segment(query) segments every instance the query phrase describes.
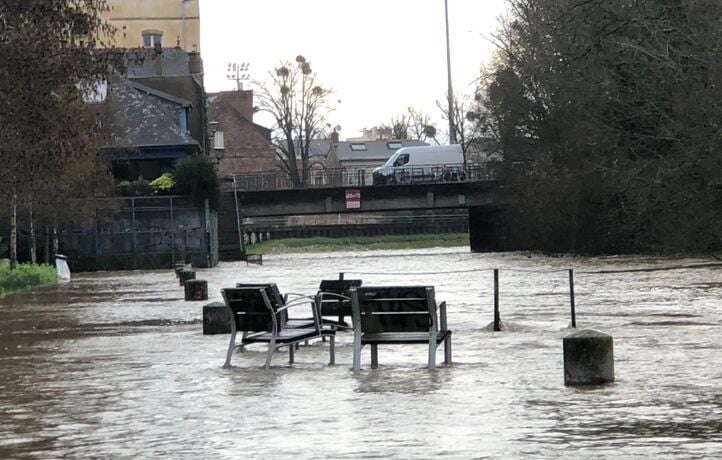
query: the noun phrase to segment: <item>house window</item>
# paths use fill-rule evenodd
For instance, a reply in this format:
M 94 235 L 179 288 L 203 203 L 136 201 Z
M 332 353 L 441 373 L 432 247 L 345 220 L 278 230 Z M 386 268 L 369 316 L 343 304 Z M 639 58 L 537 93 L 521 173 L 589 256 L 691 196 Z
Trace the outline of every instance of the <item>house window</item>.
M 162 32 L 155 30 L 147 30 L 142 33 L 143 39 L 143 46 L 147 48 L 162 47 Z
M 388 149 L 391 150 L 397 150 L 402 148 L 403 147 L 403 143 L 401 142 L 388 142 L 387 145 Z
M 224 135 L 223 131 L 216 131 L 214 135 L 214 149 L 220 150 L 225 149 L 224 136 Z
M 351 150 L 354 151 L 367 151 L 367 147 L 366 144 L 362 143 L 352 143 L 350 146 Z

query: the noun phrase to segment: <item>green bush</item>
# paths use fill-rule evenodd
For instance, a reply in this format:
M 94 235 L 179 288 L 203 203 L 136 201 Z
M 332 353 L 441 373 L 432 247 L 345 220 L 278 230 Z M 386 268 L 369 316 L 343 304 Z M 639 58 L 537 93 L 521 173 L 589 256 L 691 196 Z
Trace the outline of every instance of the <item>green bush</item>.
M 151 182 L 150 184 L 153 189 L 158 192 L 163 193 L 171 193 L 176 184 L 174 177 L 171 173 L 165 173 Z
M 220 182 L 215 169 L 214 164 L 206 157 L 197 155 L 184 158 L 176 165 L 173 175 L 176 182 L 175 192 L 179 194 L 191 197 L 194 202 L 197 206 L 202 206 L 207 198 L 212 208 L 217 210 L 219 198 Z
M 118 184 L 117 188 L 118 192 L 121 196 L 147 196 L 155 194 L 155 189 L 152 187 L 150 182 L 141 178 L 134 181 L 122 181 Z
M 42 285 L 54 283 L 57 281 L 57 275 L 55 270 L 52 266 L 48 265 L 19 264 L 15 270 L 10 270 L 9 265 L 0 265 L 0 298 L 14 292 Z

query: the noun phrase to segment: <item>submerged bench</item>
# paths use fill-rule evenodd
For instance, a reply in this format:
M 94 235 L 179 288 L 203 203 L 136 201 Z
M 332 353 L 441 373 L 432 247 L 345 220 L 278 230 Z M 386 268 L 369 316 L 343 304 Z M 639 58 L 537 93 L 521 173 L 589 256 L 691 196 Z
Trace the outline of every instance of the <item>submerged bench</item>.
M 398 286 L 394 287 L 359 287 L 350 289 L 353 320 L 354 338 L 353 369 L 358 372 L 361 368 L 361 353 L 363 346 L 370 345 L 372 368 L 378 367 L 378 345 L 413 344 L 428 344 L 428 368 L 433 369 L 436 364 L 436 353 L 438 345 L 444 343 L 444 360 L 447 365 L 451 363 L 451 332 L 447 328 L 446 305 L 444 301 L 437 307 L 435 299 L 434 288 L 429 286 Z
M 350 298 L 350 289 L 362 286 L 362 280 L 347 280 L 341 279 L 339 280 L 322 280 L 318 291 L 320 315 L 322 318 L 328 316 L 336 316 L 338 321 L 323 320 L 324 324 L 332 325 L 344 329 L 348 328 L 348 324 L 345 321 L 345 317 L 352 317 L 352 310 Z
M 310 306 L 315 307 L 316 298 L 312 299 L 302 294 L 297 294 L 293 293 L 282 295 L 276 283 L 258 284 L 250 284 L 238 283 L 235 288 L 246 288 L 251 287 L 264 289 L 270 301 L 275 307 L 279 309 L 283 307 L 290 301 L 294 302 L 298 301 L 307 300 Z M 289 319 L 288 313 L 285 309 L 280 316 L 279 321 L 284 324 L 284 328 L 306 328 L 315 326 L 315 317 L 302 319 Z
M 231 316 L 231 336 L 224 367 L 230 367 L 233 352 L 236 347 L 254 343 L 267 343 L 268 347 L 265 365 L 267 370 L 270 366 L 273 353 L 278 346 L 289 346 L 289 364 L 293 364 L 294 358 L 295 344 L 316 338 L 330 337 L 330 365 L 335 363 L 335 331 L 330 329 L 323 329 L 316 308 L 312 308 L 314 315 L 314 327 L 290 329 L 285 326 L 281 316 L 291 308 L 308 303 L 308 299 L 304 299 L 281 306 L 270 299 L 267 291 L 271 288 L 267 287 L 256 286 L 222 290 L 222 294 Z M 240 330 L 243 334 L 240 344 L 236 344 L 236 336 Z

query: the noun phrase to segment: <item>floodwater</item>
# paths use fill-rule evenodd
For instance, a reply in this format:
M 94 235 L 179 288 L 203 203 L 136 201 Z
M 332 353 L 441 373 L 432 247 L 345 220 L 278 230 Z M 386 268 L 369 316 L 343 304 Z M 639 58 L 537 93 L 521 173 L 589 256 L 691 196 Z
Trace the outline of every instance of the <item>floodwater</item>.
M 265 348 L 260 344 L 234 356 L 233 369 L 222 369 L 228 336 L 202 336 L 202 303 L 185 303 L 172 271 L 80 274 L 70 283 L 14 296 L 0 302 L 0 458 L 116 458 L 139 457 L 190 458 L 504 458 L 535 457 L 560 458 L 719 457 L 722 453 L 722 267 L 595 274 L 590 272 L 672 267 L 711 262 L 707 260 L 625 257 L 598 259 L 554 258 L 523 254 L 469 254 L 466 248 L 350 254 L 314 254 L 267 257 L 263 267 L 234 263 L 199 272 L 197 277 L 209 280 L 212 298 L 220 300 L 219 289 L 240 282 L 277 282 L 282 291 L 313 294 L 322 278 L 335 278 L 341 270 L 370 284 L 431 284 L 449 307 L 449 326 L 454 332 L 454 365 L 425 370 L 426 348 L 422 345 L 379 348 L 380 369 L 370 370 L 369 350 L 364 348 L 364 372 L 351 373 L 351 333 L 340 333 L 336 367 L 327 367 L 328 343 L 317 342 L 296 352 L 296 364 L 289 369 L 286 350 L 276 353 L 272 370 L 262 370 Z M 563 386 L 562 337 L 569 333 L 568 267 L 575 268 L 578 324 L 614 335 L 617 382 L 611 385 L 580 389 Z M 492 320 L 492 268 L 501 268 L 500 309 L 506 330 L 495 334 L 488 327 Z

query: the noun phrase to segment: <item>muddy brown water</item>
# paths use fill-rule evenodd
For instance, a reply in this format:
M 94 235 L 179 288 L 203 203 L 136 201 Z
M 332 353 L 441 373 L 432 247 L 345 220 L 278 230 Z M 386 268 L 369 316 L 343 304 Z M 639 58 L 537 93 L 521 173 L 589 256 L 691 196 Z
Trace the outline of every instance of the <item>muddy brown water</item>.
M 589 272 L 657 268 L 705 263 L 705 260 L 625 257 L 595 259 L 530 257 L 525 254 L 469 254 L 465 248 L 406 251 L 267 256 L 262 267 L 233 263 L 198 272 L 198 278 L 208 279 L 211 296 L 220 301 L 219 289 L 240 282 L 277 282 L 282 291 L 314 294 L 321 278 L 335 278 L 340 270 L 369 284 L 430 284 L 449 305 L 449 325 L 454 331 L 454 366 L 425 370 L 426 349 L 422 346 L 381 347 L 379 370 L 369 370 L 369 351 L 364 349 L 364 372 L 351 373 L 351 333 L 340 334 L 336 367 L 327 367 L 328 347 L 320 342 L 299 349 L 293 369 L 287 366 L 287 352 L 277 352 L 271 371 L 262 370 L 265 347 L 255 346 L 234 356 L 234 368 L 222 370 L 228 336 L 202 336 L 201 303 L 185 303 L 172 271 L 78 274 L 71 283 L 12 296 L 0 302 L 0 458 L 98 458 L 156 457 L 179 458 L 501 458 L 538 457 L 558 458 L 719 457 L 722 448 L 722 271 L 719 267 L 595 274 Z M 566 271 L 569 266 L 576 269 L 578 325 L 598 329 L 614 335 L 617 382 L 609 386 L 578 389 L 563 387 L 562 337 L 570 333 Z M 492 268 L 501 268 L 501 309 L 505 332 L 492 333 Z M 351 272 L 380 273 L 356 276 Z M 468 270 L 475 272 L 433 274 Z

